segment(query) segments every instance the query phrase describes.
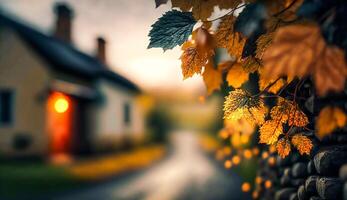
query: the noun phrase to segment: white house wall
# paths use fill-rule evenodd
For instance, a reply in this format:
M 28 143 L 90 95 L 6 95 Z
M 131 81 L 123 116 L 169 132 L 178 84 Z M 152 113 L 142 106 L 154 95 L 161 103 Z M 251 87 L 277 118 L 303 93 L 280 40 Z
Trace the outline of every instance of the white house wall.
M 134 140 L 141 139 L 144 133 L 144 120 L 143 113 L 140 106 L 136 103 L 136 99 L 135 95 L 122 87 L 115 84 L 106 80 L 100 80 L 98 83 L 98 87 L 103 97 L 103 101 L 98 104 L 94 109 L 95 116 L 93 118 L 95 121 L 94 128 L 93 133 L 94 131 L 94 145 L 96 149 L 101 149 L 106 148 L 110 146 L 119 146 L 126 139 Z M 131 110 L 131 115 L 130 125 L 125 125 L 124 120 L 123 107 L 125 103 L 129 103 L 131 107 L 130 112 Z
M 9 155 L 41 155 L 47 152 L 48 144 L 48 137 L 45 133 L 45 100 L 40 97 L 42 97 L 42 93 L 46 88 L 49 82 L 49 75 L 47 70 L 41 60 L 21 39 L 17 34 L 10 29 L 5 29 L 0 26 L 0 56 L 0 89 L 9 89 L 14 90 L 14 119 L 13 124 L 6 126 L 0 125 L 0 154 Z M 26 150 L 16 151 L 13 147 L 13 138 L 18 133 L 25 134 L 32 137 L 32 143 Z

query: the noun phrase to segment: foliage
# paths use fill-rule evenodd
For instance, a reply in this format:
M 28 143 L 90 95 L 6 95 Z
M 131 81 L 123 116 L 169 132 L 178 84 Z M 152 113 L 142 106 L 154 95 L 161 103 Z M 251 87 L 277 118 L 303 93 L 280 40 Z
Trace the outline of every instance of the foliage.
M 253 133 L 259 127 L 259 143 L 267 144 L 282 157 L 286 157 L 291 152 L 293 147 L 301 154 L 309 155 L 313 147 L 311 132 L 314 125 L 314 112 L 307 108 L 308 95 L 314 99 L 327 98 L 331 95 L 346 95 L 345 89 L 347 73 L 346 55 L 347 43 L 346 37 L 347 19 L 347 4 L 342 0 L 325 1 L 321 0 L 213 0 L 195 1 L 171 0 L 174 9 L 179 9 L 184 13 L 189 12 L 197 22 L 195 30 L 191 31 L 191 37 L 187 37 L 185 43 L 181 46 L 183 52 L 181 57 L 183 77 L 187 78 L 197 74 L 202 74 L 208 94 L 220 89 L 225 81 L 232 91 L 226 96 L 224 106 L 224 114 L 225 126 L 219 134 L 224 138 L 231 138 L 230 143 L 238 148 L 245 148 L 237 142 L 243 137 L 250 137 L 250 133 L 245 134 L 238 130 L 237 126 L 245 126 L 239 123 L 246 120 Z M 329 106 L 322 109 L 316 121 L 316 136 L 320 139 L 332 133 L 336 129 L 346 127 L 346 114 L 342 108 Z M 215 48 L 225 48 L 231 59 L 218 63 L 214 62 Z M 257 79 L 259 92 L 247 92 L 245 87 L 254 75 Z M 216 18 L 210 19 L 216 6 L 222 9 L 227 9 L 226 13 Z M 155 39 L 156 29 L 150 32 L 151 41 Z M 161 47 L 165 50 L 167 45 L 159 44 L 154 47 Z M 171 39 L 171 35 L 163 35 L 164 40 Z M 168 32 L 169 26 L 163 26 Z M 177 22 L 178 18 L 171 20 Z M 156 21 L 155 26 L 160 27 Z
M 341 109 L 337 107 L 327 106 L 321 110 L 319 114 L 316 122 L 317 136 L 320 138 L 322 138 L 338 128 L 342 128 L 346 125 L 347 121 L 347 115 Z
M 191 13 L 189 12 L 180 12 L 175 10 L 165 13 L 154 25 L 153 23 L 152 28 L 149 34 L 151 41 L 147 48 L 158 47 L 162 47 L 164 50 L 171 49 L 176 46 L 181 44 L 188 39 L 196 22 Z

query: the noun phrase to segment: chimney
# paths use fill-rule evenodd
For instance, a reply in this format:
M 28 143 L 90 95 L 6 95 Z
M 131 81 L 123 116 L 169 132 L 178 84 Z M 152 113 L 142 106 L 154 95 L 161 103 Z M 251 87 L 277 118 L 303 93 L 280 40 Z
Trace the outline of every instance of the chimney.
M 72 26 L 73 11 L 72 10 L 66 3 L 57 3 L 54 8 L 54 11 L 56 15 L 56 25 L 55 29 L 54 36 L 64 41 L 69 43 L 71 42 Z
M 99 60 L 100 61 L 104 64 L 106 64 L 106 42 L 104 38 L 102 37 L 98 37 L 97 40 L 97 49 L 96 56 Z

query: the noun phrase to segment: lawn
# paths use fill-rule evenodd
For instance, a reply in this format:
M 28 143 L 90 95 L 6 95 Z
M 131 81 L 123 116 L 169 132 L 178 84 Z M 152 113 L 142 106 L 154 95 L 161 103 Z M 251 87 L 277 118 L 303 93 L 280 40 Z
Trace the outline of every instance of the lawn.
M 138 148 L 125 152 L 117 153 L 105 156 L 101 156 L 74 162 L 72 164 L 61 166 L 53 165 L 37 161 L 20 161 L 2 162 L 0 166 L 0 199 L 21 199 L 25 199 L 54 193 L 58 193 L 69 190 L 89 184 L 94 181 L 100 181 L 133 171 L 142 169 L 152 164 L 164 156 L 165 152 L 164 146 L 160 145 L 153 145 L 151 146 Z
M 24 161 L 22 162 L 18 162 L 2 163 L 0 167 L 0 198 L 7 198 L 29 196 L 36 196 L 42 193 L 50 193 L 62 191 L 71 188 L 78 186 L 79 184 L 64 168 L 56 166 L 48 165 L 41 162 L 32 162 Z

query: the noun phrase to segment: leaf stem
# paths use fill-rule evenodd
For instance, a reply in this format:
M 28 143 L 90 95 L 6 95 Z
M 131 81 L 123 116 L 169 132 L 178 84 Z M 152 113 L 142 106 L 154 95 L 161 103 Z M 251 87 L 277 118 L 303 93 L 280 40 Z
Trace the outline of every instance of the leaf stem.
M 204 20 L 201 22 L 212 22 L 223 18 L 229 15 L 234 13 L 235 11 L 236 10 L 245 6 L 246 6 L 246 4 L 242 4 L 242 5 L 236 7 L 224 15 L 221 16 L 211 20 Z
M 274 17 L 276 17 L 282 14 L 293 6 L 297 1 L 298 0 L 293 0 L 287 7 L 277 13 L 273 14 Z

